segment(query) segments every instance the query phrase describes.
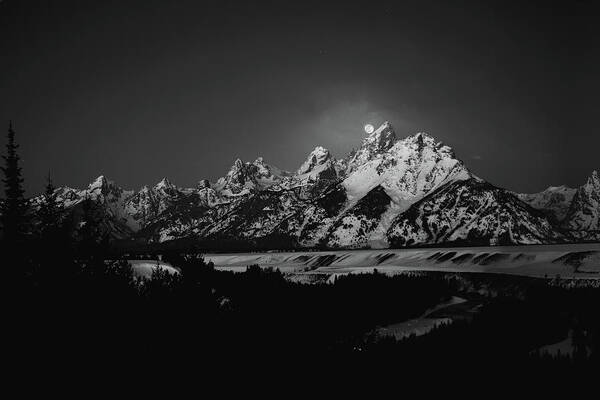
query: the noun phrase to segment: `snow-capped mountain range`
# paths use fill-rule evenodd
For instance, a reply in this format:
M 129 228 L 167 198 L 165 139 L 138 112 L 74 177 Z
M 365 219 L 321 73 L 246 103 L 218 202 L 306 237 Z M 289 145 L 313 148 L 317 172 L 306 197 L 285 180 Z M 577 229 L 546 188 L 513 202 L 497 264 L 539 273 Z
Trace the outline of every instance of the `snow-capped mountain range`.
M 66 211 L 77 217 L 82 215 L 81 205 L 85 199 L 91 199 L 104 233 L 116 239 L 158 243 L 166 242 L 196 244 L 207 249 L 300 248 L 374 248 L 463 244 L 534 244 L 600 239 L 600 182 L 596 170 L 581 188 L 553 187 L 537 194 L 518 194 L 496 187 L 471 173 L 451 148 L 423 132 L 400 139 L 387 121 L 363 140 L 359 149 L 342 159 L 337 159 L 325 148 L 317 146 L 295 172 L 284 171 L 267 163 L 260 157 L 252 162 L 235 161 L 228 172 L 214 183 L 202 179 L 194 188 L 181 188 L 164 179 L 152 187 L 144 186 L 138 191 L 124 190 L 101 175 L 85 189 L 58 188 L 56 194 Z M 41 197 L 34 199 L 33 204 L 39 204 Z

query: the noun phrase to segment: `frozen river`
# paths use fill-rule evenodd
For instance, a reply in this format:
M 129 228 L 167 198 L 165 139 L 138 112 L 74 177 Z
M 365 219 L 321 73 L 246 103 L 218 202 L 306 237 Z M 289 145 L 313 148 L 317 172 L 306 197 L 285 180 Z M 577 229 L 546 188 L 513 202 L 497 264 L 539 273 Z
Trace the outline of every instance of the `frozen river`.
M 316 251 L 214 254 L 206 254 L 205 259 L 213 262 L 218 270 L 244 271 L 248 265 L 257 264 L 262 267 L 279 268 L 282 272 L 298 274 L 338 274 L 372 272 L 376 268 L 379 272 L 391 274 L 407 271 L 483 272 L 540 277 L 585 278 L 600 278 L 600 243 L 584 244 L 513 246 L 441 248 Z

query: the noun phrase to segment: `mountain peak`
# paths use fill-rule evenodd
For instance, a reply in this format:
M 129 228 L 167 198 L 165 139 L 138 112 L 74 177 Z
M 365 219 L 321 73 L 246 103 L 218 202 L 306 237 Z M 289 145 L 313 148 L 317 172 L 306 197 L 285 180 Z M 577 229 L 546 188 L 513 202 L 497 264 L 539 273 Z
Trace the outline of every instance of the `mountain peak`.
M 237 159 L 225 177 L 220 178 L 216 183 L 215 188 L 218 190 L 228 191 L 233 194 L 245 193 L 245 189 L 263 189 L 272 185 L 283 177 L 288 175 L 288 173 L 264 162 L 263 157 L 259 157 L 251 163 L 242 161 Z
M 421 132 L 423 131 L 419 132 L 412 136 L 420 140 L 431 140 L 435 141 L 435 139 L 431 135 L 426 132 Z
M 232 168 L 240 169 L 244 166 L 244 162 L 241 159 L 237 158 L 234 162 Z
M 252 174 L 259 176 L 267 176 L 274 175 L 278 169 L 265 162 L 263 156 L 259 157 L 249 165 Z
M 392 148 L 397 141 L 397 138 L 394 130 L 390 123 L 386 121 L 368 136 L 364 138 L 361 146 L 352 157 L 349 163 L 349 172 L 369 161 L 374 159 Z
M 396 140 L 396 135 L 394 130 L 390 122 L 386 121 L 381 125 L 368 136 L 363 140 L 363 145 L 368 144 L 376 143 L 380 147 L 391 147 Z
M 237 158 L 232 165 L 227 174 L 228 177 L 235 177 L 245 173 L 245 172 L 251 164 L 245 162 L 238 158 Z
M 112 194 L 116 196 L 124 190 L 119 187 L 112 181 L 107 179 L 104 175 L 99 175 L 93 182 L 89 184 L 87 191 L 88 193 L 92 193 L 106 195 Z
M 316 146 L 312 152 L 310 153 L 313 154 L 317 155 L 320 154 L 329 154 L 329 150 L 321 146 Z
M 563 224 L 570 229 L 577 231 L 584 236 L 584 231 L 600 231 L 600 181 L 597 170 L 594 170 L 585 184 L 578 189 L 574 196 L 570 206 L 569 213 Z
M 156 184 L 154 188 L 158 190 L 163 189 L 171 189 L 175 187 L 168 179 L 169 178 L 164 177 L 163 179 Z
M 591 175 L 588 178 L 586 182 L 581 188 L 589 192 L 600 192 L 600 178 L 597 171 L 593 170 Z
M 237 158 L 229 170 L 226 176 L 228 181 L 229 180 L 231 179 L 238 180 L 244 175 L 250 164 L 245 163 L 241 159 Z
M 201 179 L 197 184 L 197 189 L 201 189 L 210 188 L 211 186 L 210 181 L 206 179 Z
M 97 190 L 101 190 L 107 187 L 109 183 L 105 176 L 103 175 L 99 175 L 93 182 L 88 185 L 88 190 L 92 191 Z
M 414 151 L 415 149 L 421 154 L 426 148 L 431 149 L 434 153 L 442 155 L 443 154 L 451 158 L 455 158 L 455 154 L 452 148 L 446 145 L 431 135 L 425 132 L 419 132 L 415 134 L 407 136 L 407 137 L 399 141 L 402 145 L 413 149 Z
M 378 132 L 380 132 L 386 129 L 393 129 L 391 124 L 389 121 L 385 121 L 376 129 L 375 129 L 371 135 L 375 134 Z
M 418 132 L 418 133 L 411 135 L 408 136 L 403 140 L 413 142 L 419 142 L 430 145 L 434 145 L 438 143 L 442 143 L 435 138 L 433 136 L 426 132 Z
M 312 171 L 315 167 L 323 164 L 330 160 L 332 157 L 328 149 L 321 146 L 316 146 L 312 152 L 308 156 L 304 163 L 300 167 L 297 171 L 297 174 L 300 175 L 308 173 Z

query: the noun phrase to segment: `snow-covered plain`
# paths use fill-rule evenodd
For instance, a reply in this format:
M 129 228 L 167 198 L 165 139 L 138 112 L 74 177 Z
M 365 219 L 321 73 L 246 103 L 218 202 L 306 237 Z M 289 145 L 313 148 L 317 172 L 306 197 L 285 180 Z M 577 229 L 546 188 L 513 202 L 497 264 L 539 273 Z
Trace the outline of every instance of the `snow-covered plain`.
M 335 276 L 339 274 L 358 273 L 369 273 L 376 269 L 382 273 L 393 274 L 411 271 L 478 272 L 508 274 L 537 277 L 548 277 L 600 279 L 600 243 L 585 244 L 476 247 L 409 249 L 356 250 L 262 253 L 206 254 L 205 259 L 213 262 L 217 269 L 244 272 L 247 266 L 256 264 L 262 267 L 277 268 L 283 272 L 296 276 L 295 280 L 301 280 L 301 276 L 318 274 Z

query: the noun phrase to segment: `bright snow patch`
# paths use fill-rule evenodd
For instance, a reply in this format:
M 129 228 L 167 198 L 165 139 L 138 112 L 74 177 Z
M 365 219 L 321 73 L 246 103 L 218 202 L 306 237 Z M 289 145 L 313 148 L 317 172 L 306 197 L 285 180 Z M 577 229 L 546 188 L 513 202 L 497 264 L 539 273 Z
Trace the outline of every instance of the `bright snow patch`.
M 133 270 L 136 277 L 146 278 L 150 278 L 153 272 L 156 268 L 160 268 L 167 271 L 171 274 L 179 274 L 180 272 L 178 269 L 165 262 L 161 261 L 151 260 L 129 260 L 129 264 L 131 265 Z

